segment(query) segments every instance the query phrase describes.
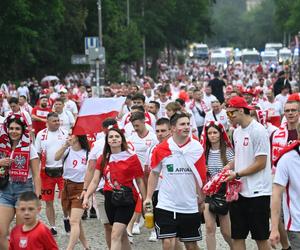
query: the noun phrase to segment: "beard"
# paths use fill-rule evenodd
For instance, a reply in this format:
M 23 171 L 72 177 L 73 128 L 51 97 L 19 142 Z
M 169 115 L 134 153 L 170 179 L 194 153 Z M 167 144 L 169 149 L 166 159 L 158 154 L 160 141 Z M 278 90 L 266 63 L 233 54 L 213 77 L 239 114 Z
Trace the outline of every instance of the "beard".
M 47 103 L 41 103 L 41 107 L 44 108 L 46 108 L 47 107 Z

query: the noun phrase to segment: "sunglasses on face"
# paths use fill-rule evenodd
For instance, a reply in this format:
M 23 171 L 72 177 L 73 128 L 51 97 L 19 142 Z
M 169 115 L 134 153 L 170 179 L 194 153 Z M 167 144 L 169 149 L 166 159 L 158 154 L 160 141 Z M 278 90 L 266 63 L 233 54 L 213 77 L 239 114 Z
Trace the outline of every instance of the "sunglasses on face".
M 229 118 L 233 117 L 234 113 L 239 110 L 233 110 L 231 111 L 227 111 L 226 113 Z

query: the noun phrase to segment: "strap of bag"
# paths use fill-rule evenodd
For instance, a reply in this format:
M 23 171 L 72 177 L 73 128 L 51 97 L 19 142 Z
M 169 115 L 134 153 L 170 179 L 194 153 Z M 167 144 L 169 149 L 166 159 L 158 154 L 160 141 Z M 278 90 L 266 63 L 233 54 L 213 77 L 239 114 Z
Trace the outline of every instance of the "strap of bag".
M 212 111 L 212 113 L 214 117 L 215 121 L 218 121 L 215 113 Z
M 66 155 L 63 159 L 62 161 L 62 165 L 63 167 L 66 160 L 69 155 L 70 151 L 70 148 L 68 148 L 68 151 Z

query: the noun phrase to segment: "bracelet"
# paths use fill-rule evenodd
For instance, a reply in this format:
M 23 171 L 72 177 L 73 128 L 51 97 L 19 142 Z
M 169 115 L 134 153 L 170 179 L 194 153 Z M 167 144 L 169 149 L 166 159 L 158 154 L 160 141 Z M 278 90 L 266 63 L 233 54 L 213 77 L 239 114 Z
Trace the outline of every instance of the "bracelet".
M 239 180 L 241 177 L 238 173 L 239 172 L 235 172 L 235 175 L 236 173 L 235 179 Z
M 83 191 L 87 191 L 87 188 L 83 188 Z

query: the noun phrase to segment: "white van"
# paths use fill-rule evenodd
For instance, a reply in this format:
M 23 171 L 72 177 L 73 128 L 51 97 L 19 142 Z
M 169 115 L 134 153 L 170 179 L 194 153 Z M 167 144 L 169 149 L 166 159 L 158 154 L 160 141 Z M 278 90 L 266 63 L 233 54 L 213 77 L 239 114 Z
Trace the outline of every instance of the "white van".
M 277 64 L 278 62 L 278 52 L 275 50 L 271 50 L 269 51 L 262 51 L 261 54 L 261 59 L 263 64 L 266 65 L 273 64 Z

